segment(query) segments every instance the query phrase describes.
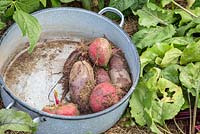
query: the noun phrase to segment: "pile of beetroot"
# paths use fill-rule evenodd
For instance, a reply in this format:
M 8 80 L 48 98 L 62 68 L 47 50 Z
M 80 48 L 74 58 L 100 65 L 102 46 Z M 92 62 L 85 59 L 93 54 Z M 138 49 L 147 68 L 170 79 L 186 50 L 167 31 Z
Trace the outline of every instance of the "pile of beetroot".
M 71 54 L 66 61 L 63 70 L 63 76 L 61 81 L 63 84 L 63 92 L 61 100 L 57 100 L 57 105 L 49 106 L 44 106 L 43 111 L 53 114 L 63 115 L 68 116 L 76 116 L 82 114 L 88 114 L 101 111 L 119 102 L 122 97 L 127 93 L 132 83 L 128 66 L 123 54 L 121 50 L 117 48 L 110 42 L 105 38 L 97 38 L 88 45 L 81 45 L 75 50 Z M 69 94 L 70 98 L 67 102 L 64 102 L 66 94 Z

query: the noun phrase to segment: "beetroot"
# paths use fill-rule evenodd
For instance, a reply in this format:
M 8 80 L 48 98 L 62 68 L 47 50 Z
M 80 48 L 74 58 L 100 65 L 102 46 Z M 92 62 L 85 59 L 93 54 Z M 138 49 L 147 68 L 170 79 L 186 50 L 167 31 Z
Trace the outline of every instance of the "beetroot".
M 89 63 L 85 61 L 77 61 L 72 67 L 70 74 L 69 81 L 69 87 L 70 95 L 72 102 L 78 104 L 78 106 L 81 112 L 84 113 L 88 113 L 89 109 L 90 111 L 89 104 L 89 99 L 91 92 L 94 87 L 95 82 L 94 78 L 94 74 L 93 69 Z
M 79 112 L 76 105 L 72 103 L 67 103 L 69 104 L 63 105 L 57 108 L 56 112 L 58 115 L 73 116 L 79 115 Z
M 113 55 L 111 58 L 109 64 L 111 69 L 112 68 L 119 69 L 126 68 L 125 63 L 125 59 L 121 57 L 123 56 L 118 55 Z
M 111 81 L 109 76 L 108 72 L 101 68 L 97 70 L 96 73 L 96 84 L 99 84 L 105 82 L 110 82 Z
M 67 116 L 75 116 L 79 115 L 79 110 L 78 110 L 76 105 L 72 103 L 67 103 L 69 104 L 61 104 L 54 106 L 56 105 L 51 106 L 47 106 L 42 109 L 42 111 L 52 114 L 62 115 Z
M 97 38 L 90 44 L 89 49 L 89 55 L 94 64 L 95 64 L 99 66 L 107 66 L 108 63 L 110 59 L 112 52 L 111 44 L 109 43 L 107 39 L 103 38 Z
M 56 114 L 55 107 L 53 106 L 45 106 L 42 110 L 42 111 L 52 114 Z
M 127 70 L 128 70 L 128 68 L 126 64 L 125 65 L 125 60 L 122 56 L 118 55 L 113 55 L 115 56 L 112 56 L 109 64 L 110 66 L 109 74 L 113 85 L 117 87 L 123 89 L 127 89 L 125 90 L 129 89 L 132 83 L 130 76 L 130 75 Z
M 114 68 L 109 71 L 109 72 L 111 79 L 111 80 L 113 84 L 114 85 L 119 88 L 126 89 L 130 88 L 131 84 L 131 81 L 130 76 L 126 69 L 116 69 Z
M 90 106 L 93 112 L 96 112 L 101 111 L 115 104 L 121 99 L 122 95 L 122 91 L 119 89 L 115 88 L 112 84 L 108 82 L 104 82 L 99 84 L 94 88 L 90 97 Z

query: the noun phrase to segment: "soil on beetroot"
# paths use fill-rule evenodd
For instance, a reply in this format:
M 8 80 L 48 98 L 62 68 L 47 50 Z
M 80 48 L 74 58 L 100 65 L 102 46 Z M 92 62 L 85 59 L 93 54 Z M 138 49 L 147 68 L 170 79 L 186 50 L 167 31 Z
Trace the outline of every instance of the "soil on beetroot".
M 62 83 L 63 87 L 63 93 L 61 99 L 61 101 L 63 101 L 70 88 L 72 89 L 70 93 L 71 97 L 71 101 L 78 104 L 79 105 L 79 109 L 82 114 L 86 114 L 91 113 L 91 109 L 87 106 L 89 103 L 89 97 L 91 93 L 91 89 L 95 87 L 98 84 L 95 84 L 96 79 L 92 81 L 91 81 L 85 85 L 80 86 L 83 87 L 80 91 L 80 93 L 77 97 L 77 91 L 73 90 L 73 87 L 77 89 L 75 90 L 79 89 L 79 87 L 77 83 L 73 86 L 73 84 L 72 83 L 75 81 L 71 79 L 72 81 L 71 86 L 70 83 L 70 76 L 74 76 L 72 78 L 80 78 L 78 77 L 82 75 L 81 74 L 78 74 L 83 71 L 83 65 L 81 68 L 79 63 L 79 67 L 76 68 L 79 70 L 76 70 L 75 74 L 72 73 L 74 69 L 72 68 L 74 67 L 73 65 L 79 61 L 83 61 L 82 63 L 82 65 L 84 61 L 90 65 L 91 65 L 93 70 L 89 71 L 95 73 L 91 75 L 96 75 L 96 71 L 103 67 L 100 67 L 93 63 L 90 57 L 89 56 L 88 50 L 89 46 L 87 45 L 91 44 L 86 42 L 81 42 L 77 49 L 72 52 L 66 60 L 65 64 L 64 62 L 63 72 L 63 76 L 60 80 L 59 82 Z M 129 69 L 125 59 L 124 55 L 120 49 L 116 48 L 112 42 L 110 42 L 111 45 L 113 49 L 113 56 L 115 56 L 117 54 L 121 56 L 124 62 L 125 66 L 124 68 L 129 72 Z M 120 98 L 121 98 L 127 93 L 125 92 L 121 93 L 119 93 Z M 113 103 L 111 104 L 105 103 L 104 107 L 108 107 L 112 105 L 113 105 Z M 115 102 L 111 100 L 113 99 L 111 97 L 109 102 Z M 87 66 L 87 70 L 91 70 L 88 68 Z

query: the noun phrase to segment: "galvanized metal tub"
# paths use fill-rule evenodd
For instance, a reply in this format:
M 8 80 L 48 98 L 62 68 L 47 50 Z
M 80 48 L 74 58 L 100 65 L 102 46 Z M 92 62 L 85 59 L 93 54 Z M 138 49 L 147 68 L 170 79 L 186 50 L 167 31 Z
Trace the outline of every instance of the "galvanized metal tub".
M 8 108 L 10 107 L 19 109 L 29 113 L 33 117 L 34 121 L 40 122 L 37 133 L 40 134 L 72 134 L 101 133 L 105 131 L 114 125 L 120 118 L 127 106 L 130 96 L 133 92 L 137 84 L 139 77 L 140 68 L 139 57 L 136 49 L 134 45 L 131 41 L 127 34 L 121 28 L 124 22 L 124 18 L 120 11 L 109 7 L 102 10 L 99 14 L 89 11 L 83 9 L 73 8 L 55 8 L 42 10 L 37 12 L 33 14 L 39 21 L 42 27 L 42 32 L 41 39 L 50 39 L 56 37 L 70 37 L 74 36 L 83 37 L 87 37 L 92 38 L 105 36 L 124 52 L 127 61 L 129 66 L 133 83 L 129 91 L 121 100 L 121 101 L 107 109 L 100 112 L 91 114 L 78 116 L 74 117 L 68 116 L 63 116 L 53 115 L 46 113 L 31 106 L 17 97 L 8 89 L 2 75 L 0 81 L 0 90 L 4 105 Z M 0 43 L 0 69 L 1 75 L 11 58 L 22 49 L 27 41 L 27 40 L 24 36 L 23 38 L 21 32 L 16 24 L 14 24 L 7 30 L 2 39 Z M 103 13 L 108 11 L 113 12 L 119 15 L 122 20 L 119 26 L 115 24 L 107 18 L 101 15 Z

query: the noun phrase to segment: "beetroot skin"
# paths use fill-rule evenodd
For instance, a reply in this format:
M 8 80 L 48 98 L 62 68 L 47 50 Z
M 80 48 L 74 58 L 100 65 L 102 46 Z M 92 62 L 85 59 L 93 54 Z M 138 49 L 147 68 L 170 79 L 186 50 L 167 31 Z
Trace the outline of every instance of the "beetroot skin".
M 122 91 L 120 89 L 116 89 L 112 84 L 108 82 L 104 82 L 99 84 L 94 88 L 90 97 L 90 106 L 93 112 L 98 112 L 103 110 L 115 104 L 121 99 L 122 95 Z
M 112 52 L 111 44 L 109 43 L 107 39 L 103 38 L 97 38 L 90 44 L 89 49 L 89 55 L 94 64 L 95 64 L 99 66 L 107 66 L 108 63 L 110 59 Z
M 125 59 L 124 59 L 119 55 L 113 55 L 111 58 L 109 63 L 110 67 L 110 68 L 121 69 L 126 68 L 125 63 Z
M 131 87 L 132 82 L 130 76 L 130 75 L 127 70 L 128 70 L 128 68 L 125 63 L 125 59 L 123 58 L 121 58 L 123 57 L 119 55 L 115 55 L 111 57 L 109 65 L 110 65 L 110 67 L 109 74 L 113 85 L 119 88 L 127 90 Z
M 78 104 L 79 109 L 81 113 L 87 113 L 90 111 L 89 104 L 89 100 L 91 93 L 91 92 L 94 87 L 95 83 L 94 76 L 94 72 L 92 66 L 86 61 L 77 61 L 72 67 L 70 74 L 69 81 L 69 88 L 71 101 L 76 104 Z
M 62 115 L 67 116 L 77 116 L 79 115 L 79 111 L 76 105 L 72 103 L 67 103 L 69 104 L 61 104 L 57 106 L 53 105 L 54 106 L 47 106 L 42 109 L 42 111 L 52 114 Z
M 110 82 L 111 81 L 109 76 L 108 72 L 101 68 L 97 70 L 96 73 L 96 84 L 99 84 L 105 82 Z

